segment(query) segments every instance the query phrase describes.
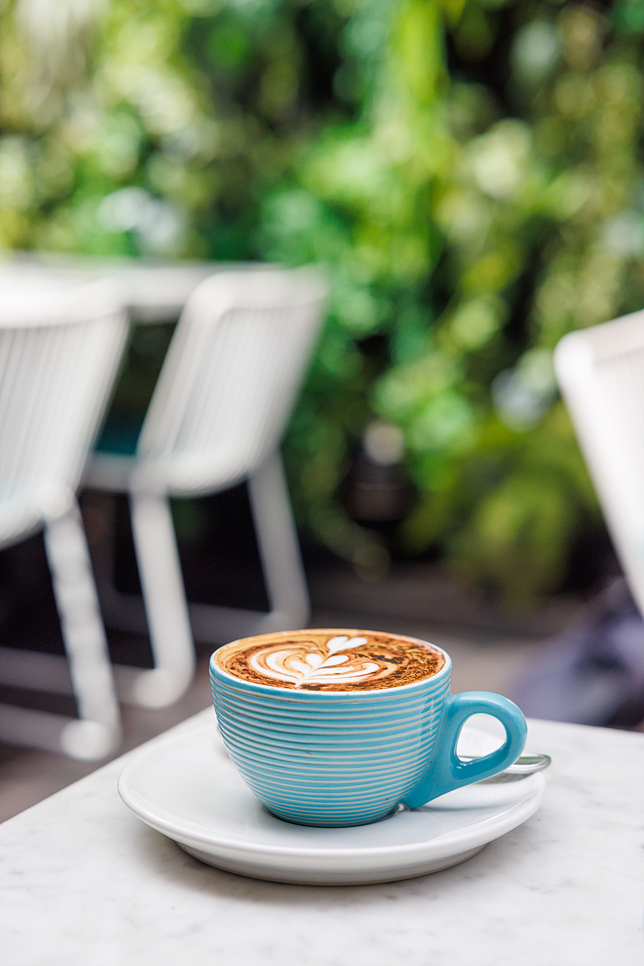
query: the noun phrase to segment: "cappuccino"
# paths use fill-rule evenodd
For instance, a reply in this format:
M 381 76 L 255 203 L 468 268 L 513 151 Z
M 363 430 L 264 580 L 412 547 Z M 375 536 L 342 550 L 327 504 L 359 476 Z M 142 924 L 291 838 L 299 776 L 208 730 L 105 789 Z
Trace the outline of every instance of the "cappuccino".
M 395 634 L 368 631 L 316 629 L 312 630 L 273 633 L 232 642 L 215 652 L 213 659 L 220 668 L 235 677 L 256 684 L 295 690 L 340 692 L 378 690 L 398 687 L 431 678 L 445 666 L 445 657 L 441 651 L 427 643 Z
M 495 775 L 518 757 L 525 743 L 526 723 L 518 708 L 501 696 L 479 692 L 450 695 L 451 660 L 438 646 L 396 634 L 350 629 L 309 629 L 267 634 L 235 641 L 215 651 L 210 660 L 210 676 L 218 725 L 230 757 L 251 790 L 269 811 L 281 819 L 299 824 L 329 827 L 360 825 L 385 818 L 400 802 L 414 808 L 461 786 Z M 502 747 L 478 760 L 457 762 L 457 743 L 465 719 L 480 713 L 497 717 L 508 735 Z

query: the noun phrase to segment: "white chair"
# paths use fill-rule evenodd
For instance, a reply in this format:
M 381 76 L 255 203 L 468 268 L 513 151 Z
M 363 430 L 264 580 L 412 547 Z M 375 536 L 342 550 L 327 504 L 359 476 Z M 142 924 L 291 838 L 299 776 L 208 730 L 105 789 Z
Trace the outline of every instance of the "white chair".
M 555 369 L 559 385 L 568 408 L 617 554 L 634 598 L 640 610 L 644 615 L 644 310 L 613 321 L 570 333 L 561 339 L 555 350 Z
M 111 289 L 100 282 L 46 292 L 20 286 L 0 291 L 0 547 L 8 547 L 42 528 L 68 660 L 15 648 L 0 648 L 0 683 L 33 690 L 74 692 L 78 719 L 0 704 L 0 736 L 6 741 L 64 751 L 77 758 L 101 758 L 117 747 L 120 737 L 120 714 L 89 556 L 75 492 L 110 393 L 126 337 L 127 319 Z
M 192 680 L 195 660 L 193 638 L 217 645 L 239 636 L 302 626 L 308 618 L 308 594 L 278 448 L 318 332 L 327 290 L 318 273 L 311 269 L 286 270 L 260 269 L 218 273 L 203 281 L 189 298 L 177 326 L 145 419 L 134 458 L 96 452 L 89 464 L 84 482 L 90 487 L 129 494 L 133 537 L 144 600 L 115 590 L 112 561 L 105 547 L 95 563 L 104 618 L 112 627 L 144 633 L 149 630 L 155 668 L 147 671 L 119 665 L 114 669 L 122 700 L 157 708 L 177 700 Z M 187 603 L 168 497 L 209 495 L 231 487 L 246 478 L 271 609 L 268 614 L 233 608 Z

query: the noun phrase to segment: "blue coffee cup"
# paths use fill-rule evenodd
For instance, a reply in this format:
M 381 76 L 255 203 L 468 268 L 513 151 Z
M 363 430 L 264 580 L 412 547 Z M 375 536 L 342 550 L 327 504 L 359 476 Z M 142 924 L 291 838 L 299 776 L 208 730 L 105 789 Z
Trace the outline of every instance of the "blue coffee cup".
M 246 680 L 224 670 L 215 651 L 210 660 L 211 685 L 219 727 L 231 760 L 255 795 L 275 816 L 298 824 L 333 827 L 367 824 L 384 818 L 401 803 L 413 808 L 460 787 L 497 774 L 516 760 L 524 748 L 527 730 L 525 719 L 518 707 L 501 695 L 476 691 L 450 695 L 451 659 L 442 649 L 428 645 L 444 657 L 443 667 L 433 676 L 400 686 L 366 691 L 295 690 Z M 489 714 L 502 723 L 507 736 L 500 748 L 476 760 L 462 760 L 457 753 L 458 738 L 465 721 L 474 714 Z M 364 631 L 328 630 L 328 635 L 370 634 Z

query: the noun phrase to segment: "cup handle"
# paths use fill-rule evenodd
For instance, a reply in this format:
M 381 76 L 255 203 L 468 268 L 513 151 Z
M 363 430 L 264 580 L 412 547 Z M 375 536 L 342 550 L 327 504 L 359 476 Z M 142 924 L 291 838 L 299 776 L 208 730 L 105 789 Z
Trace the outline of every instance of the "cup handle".
M 436 743 L 436 752 L 423 776 L 404 798 L 403 803 L 412 808 L 418 807 L 433 799 L 462 786 L 493 776 L 514 762 L 524 749 L 527 733 L 526 721 L 521 711 L 513 702 L 502 696 L 491 692 L 473 691 L 447 696 L 440 728 Z M 458 739 L 464 723 L 470 716 L 481 713 L 491 715 L 501 722 L 506 731 L 506 740 L 502 746 L 489 754 L 474 760 L 466 761 L 459 758 L 456 751 Z

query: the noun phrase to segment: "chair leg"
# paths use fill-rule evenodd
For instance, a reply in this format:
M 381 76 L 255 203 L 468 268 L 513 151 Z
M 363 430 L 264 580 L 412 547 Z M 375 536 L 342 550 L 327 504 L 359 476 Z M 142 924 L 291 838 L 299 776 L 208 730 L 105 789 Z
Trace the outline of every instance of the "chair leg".
M 299 543 L 292 515 L 289 497 L 280 455 L 276 451 L 249 479 L 249 493 L 264 573 L 272 611 L 261 621 L 256 633 L 260 633 L 305 627 L 309 618 L 310 606 L 307 584 L 300 553 Z
M 249 479 L 249 496 L 271 609 L 268 614 L 239 608 L 196 603 L 187 604 L 171 515 L 167 498 L 140 493 L 131 494 L 132 530 L 145 600 L 145 613 L 139 598 L 117 592 L 112 583 L 110 550 L 103 550 L 103 560 L 97 563 L 97 575 L 108 625 L 135 632 L 145 632 L 144 618 L 146 614 L 155 662 L 155 671 L 141 671 L 116 665 L 114 671 L 122 700 L 152 707 L 161 707 L 177 699 L 189 685 L 194 666 L 193 639 L 216 646 L 239 637 L 306 626 L 310 609 L 307 586 L 280 456 L 275 452 Z
M 120 592 L 115 585 L 116 494 L 108 491 L 92 490 L 92 509 L 99 522 L 94 524 L 95 533 L 90 543 L 90 551 L 101 610 L 106 626 L 128 633 L 148 635 L 148 626 L 142 597 Z M 131 695 L 124 693 L 122 699 L 127 700 Z M 117 676 L 117 684 L 121 683 L 118 678 L 122 676 L 118 671 Z M 89 501 L 86 494 L 86 508 Z
M 248 480 L 250 502 L 271 609 L 268 614 L 235 608 L 192 603 L 188 604 L 194 639 L 216 645 L 242 637 L 304 627 L 308 624 L 310 609 L 308 590 L 281 459 L 278 453 L 273 453 Z
M 104 757 L 117 746 L 120 739 L 120 718 L 104 628 L 102 623 L 88 549 L 79 509 L 75 498 L 70 494 L 65 511 L 46 519 L 44 530 L 44 539 L 71 677 L 73 690 L 78 705 L 79 719 L 68 722 L 62 730 L 60 741 L 63 750 L 74 757 L 92 759 Z
M 152 670 L 138 672 L 132 689 L 135 702 L 148 707 L 162 707 L 178 699 L 192 682 L 195 666 L 195 653 L 178 551 L 168 497 L 142 492 L 132 492 L 130 496 L 132 529 L 155 666 Z

